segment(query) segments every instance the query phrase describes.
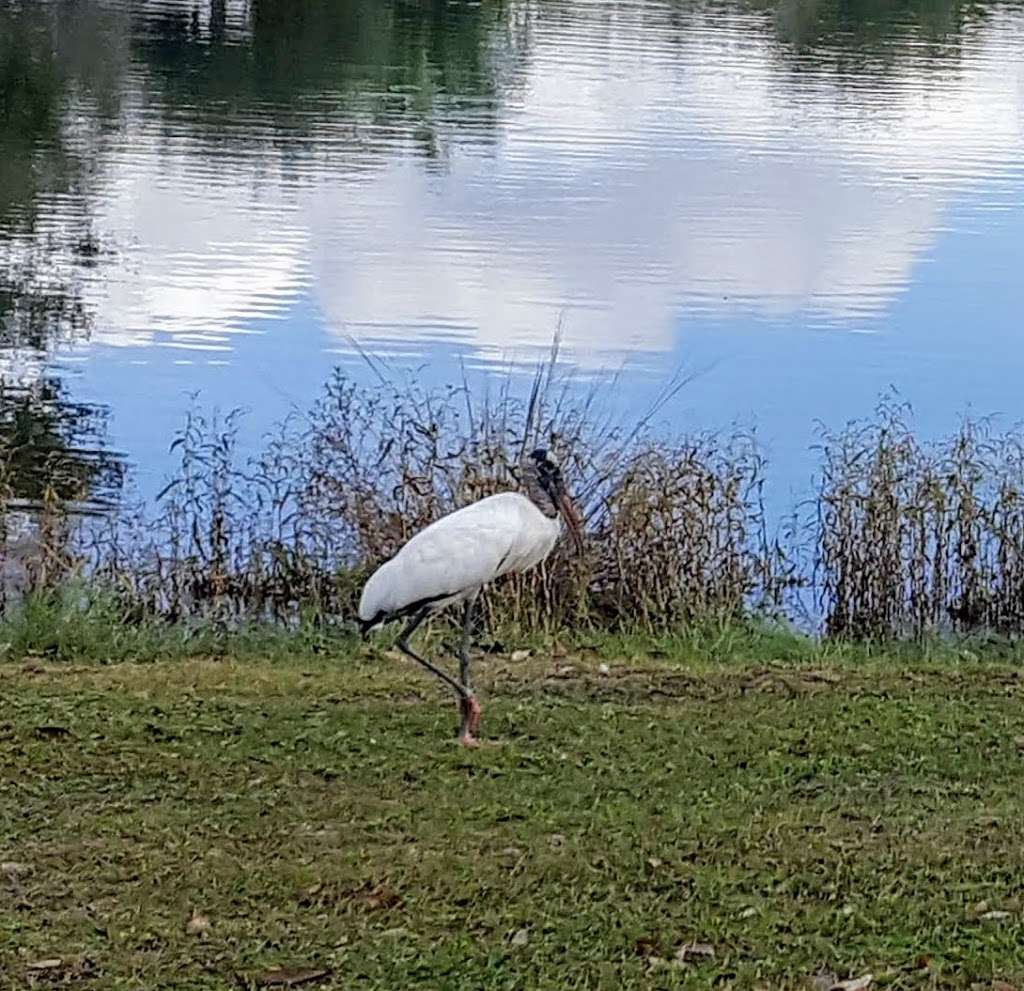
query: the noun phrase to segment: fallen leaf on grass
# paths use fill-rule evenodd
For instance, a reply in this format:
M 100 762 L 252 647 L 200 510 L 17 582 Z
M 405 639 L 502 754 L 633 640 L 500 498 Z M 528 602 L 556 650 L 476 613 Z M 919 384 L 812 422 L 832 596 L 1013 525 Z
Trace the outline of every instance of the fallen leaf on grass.
M 1017 991 L 1017 988 L 1013 985 L 1007 982 L 1000 980 L 994 980 L 992 986 L 992 991 Z
M 49 958 L 41 960 L 30 962 L 26 964 L 26 969 L 34 971 L 40 971 L 58 969 L 63 966 L 63 958 Z
M 523 947 L 529 944 L 529 933 L 527 929 L 523 928 L 513 933 L 510 938 L 511 945 L 515 947 Z
M 714 948 L 711 944 L 705 943 L 684 943 L 677 950 L 674 958 L 677 963 L 686 963 L 696 959 L 707 958 L 714 958 L 715 954 Z
M 531 650 L 521 649 L 512 652 L 509 659 L 513 662 L 520 662 L 529 658 L 531 654 Z
M 598 667 L 598 673 L 603 676 L 608 676 L 610 673 L 610 669 L 609 665 L 605 663 L 601 663 Z
M 365 885 L 361 888 L 348 893 L 349 899 L 371 911 L 376 910 L 393 908 L 401 904 L 401 896 L 393 889 L 386 885 L 371 886 Z
M 809 986 L 816 991 L 829 991 L 838 979 L 838 975 L 826 971 L 822 971 L 812 976 L 808 979 Z
M 291 987 L 322 980 L 330 976 L 330 970 L 323 968 L 271 968 L 266 971 L 255 976 L 254 980 L 258 987 Z
M 60 981 L 66 984 L 70 981 L 87 977 L 94 974 L 96 968 L 92 960 L 84 956 L 72 956 L 61 958 L 53 958 L 27 963 L 26 968 L 34 979 L 41 979 L 53 982 Z
M 194 909 L 192 914 L 186 925 L 187 932 L 194 935 L 200 934 L 209 928 L 210 922 L 208 918 Z
M 830 991 L 864 991 L 870 986 L 873 981 L 873 974 L 867 974 L 860 977 L 842 981 L 838 981 L 832 984 Z
M 48 724 L 35 727 L 35 734 L 41 738 L 60 738 L 70 735 L 70 730 L 64 726 Z
M 1000 910 L 991 910 L 982 913 L 979 918 L 983 920 L 998 920 L 1010 918 L 1012 913 Z

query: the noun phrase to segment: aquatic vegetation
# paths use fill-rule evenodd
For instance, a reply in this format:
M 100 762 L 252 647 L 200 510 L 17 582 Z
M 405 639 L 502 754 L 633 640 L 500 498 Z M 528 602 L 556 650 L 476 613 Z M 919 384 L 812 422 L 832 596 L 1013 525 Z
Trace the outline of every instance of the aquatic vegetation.
M 877 638 L 924 635 L 937 629 L 964 632 L 982 629 L 1010 635 L 1024 630 L 1024 434 L 1017 430 L 997 434 L 987 420 L 965 420 L 954 436 L 925 444 L 915 437 L 909 423 L 909 409 L 889 398 L 881 403 L 873 420 L 823 435 L 821 486 L 816 498 L 816 575 L 825 631 L 832 636 Z
M 482 607 L 488 626 L 548 629 L 571 621 L 600 627 L 643 626 L 652 629 L 699 618 L 737 616 L 765 585 L 759 456 L 749 439 L 703 436 L 662 445 L 648 435 L 649 418 L 628 428 L 615 424 L 597 408 L 597 390 L 581 394 L 553 375 L 554 364 L 541 368 L 522 396 L 509 378 L 496 396 L 476 400 L 463 385 L 436 392 L 394 383 L 370 389 L 336 374 L 308 415 L 288 421 L 255 458 L 237 458 L 235 417 L 218 420 L 193 411 L 176 441 L 180 469 L 161 494 L 156 513 L 114 514 L 92 527 L 81 571 L 112 587 L 142 613 L 176 619 L 199 616 L 224 620 L 254 617 L 294 622 L 304 610 L 325 619 L 353 617 L 359 584 L 366 570 L 394 553 L 413 533 L 443 513 L 489 494 L 516 486 L 522 451 L 542 442 L 560 454 L 568 482 L 584 511 L 592 538 L 582 560 L 561 548 L 543 570 L 499 582 L 487 595 Z
M 674 383 L 635 424 L 622 424 L 601 407 L 601 386 L 588 389 L 558 374 L 557 353 L 529 381 L 508 377 L 494 395 L 475 396 L 465 383 L 437 390 L 384 378 L 371 387 L 336 372 L 308 413 L 290 417 L 253 456 L 238 453 L 238 415 L 210 416 L 194 408 L 173 444 L 179 467 L 153 505 L 122 505 L 98 516 L 76 514 L 76 492 L 58 458 L 34 468 L 35 511 L 30 541 L 9 532 L 20 469 L 16 434 L 1 437 L 0 486 L 8 529 L 4 550 L 5 593 L 39 592 L 82 581 L 119 601 L 125 618 L 212 622 L 223 629 L 248 622 L 350 624 L 362 579 L 420 528 L 451 509 L 517 484 L 522 452 L 542 443 L 559 454 L 569 486 L 583 510 L 589 539 L 582 558 L 561 547 L 541 569 L 494 583 L 482 600 L 483 621 L 490 631 L 544 632 L 568 626 L 597 631 L 662 633 L 695 624 L 731 622 L 749 616 L 796 619 L 834 638 L 888 640 L 950 632 L 1013 635 L 1024 626 L 1024 435 L 1014 430 L 998 434 L 988 421 L 965 421 L 955 436 L 925 443 L 914 436 L 907 407 L 886 398 L 872 419 L 821 435 L 819 489 L 783 531 L 769 528 L 762 499 L 767 467 L 753 437 L 737 431 L 669 437 L 653 428 L 662 403 L 682 383 Z

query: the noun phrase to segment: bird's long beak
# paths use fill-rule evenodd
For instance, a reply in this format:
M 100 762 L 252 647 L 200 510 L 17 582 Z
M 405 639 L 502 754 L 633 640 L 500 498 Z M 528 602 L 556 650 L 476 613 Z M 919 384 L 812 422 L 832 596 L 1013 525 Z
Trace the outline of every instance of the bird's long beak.
M 575 545 L 578 553 L 582 555 L 584 551 L 583 524 L 581 519 L 570 496 L 564 490 L 559 493 L 557 502 L 560 513 L 566 524 Z

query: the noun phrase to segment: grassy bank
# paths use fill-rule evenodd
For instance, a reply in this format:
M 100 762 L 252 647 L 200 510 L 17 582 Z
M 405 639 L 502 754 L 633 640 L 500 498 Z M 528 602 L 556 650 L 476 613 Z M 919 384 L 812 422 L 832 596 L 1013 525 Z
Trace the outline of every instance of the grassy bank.
M 219 988 L 285 979 L 275 966 L 331 972 L 309 986 L 387 988 L 797 988 L 821 973 L 839 979 L 874 974 L 875 987 L 991 987 L 1024 982 L 1024 848 L 1020 841 L 1020 796 L 1024 791 L 1024 681 L 1018 664 L 952 645 L 902 656 L 827 648 L 781 634 L 732 631 L 656 641 L 538 642 L 526 659 L 497 654 L 479 660 L 487 745 L 469 754 L 453 744 L 454 707 L 430 679 L 380 647 L 356 648 L 346 641 L 283 640 L 261 655 L 254 642 L 223 644 L 217 658 L 166 648 L 148 663 L 99 664 L 97 655 L 22 650 L 0 665 L 0 987 Z

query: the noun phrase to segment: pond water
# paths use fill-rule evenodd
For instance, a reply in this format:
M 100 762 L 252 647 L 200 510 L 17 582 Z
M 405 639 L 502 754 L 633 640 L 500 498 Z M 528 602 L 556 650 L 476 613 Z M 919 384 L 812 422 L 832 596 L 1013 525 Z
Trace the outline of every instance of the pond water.
M 367 375 L 360 348 L 436 384 L 531 367 L 561 326 L 564 359 L 583 378 L 622 368 L 613 401 L 637 410 L 679 369 L 694 377 L 663 413 L 670 429 L 755 426 L 769 457 L 779 506 L 808 487 L 816 419 L 834 426 L 869 412 L 890 385 L 913 403 L 923 433 L 945 431 L 967 407 L 1014 421 L 1022 414 L 1024 278 L 1024 8 L 1021 4 L 907 0 L 719 0 L 715 2 L 583 0 L 251 0 L 0 3 L 0 431 L 45 448 L 71 448 L 96 491 L 117 489 L 126 462 L 143 495 L 155 493 L 170 463 L 168 445 L 195 391 L 205 407 L 247 407 L 246 444 L 294 407 L 306 408 L 335 364 Z M 22 495 L 33 495 L 33 471 L 25 467 Z

